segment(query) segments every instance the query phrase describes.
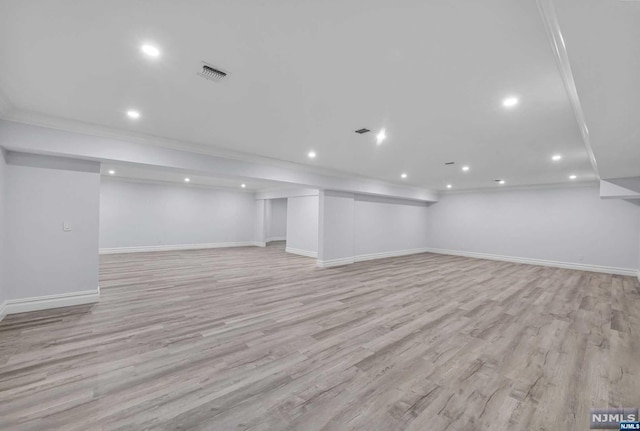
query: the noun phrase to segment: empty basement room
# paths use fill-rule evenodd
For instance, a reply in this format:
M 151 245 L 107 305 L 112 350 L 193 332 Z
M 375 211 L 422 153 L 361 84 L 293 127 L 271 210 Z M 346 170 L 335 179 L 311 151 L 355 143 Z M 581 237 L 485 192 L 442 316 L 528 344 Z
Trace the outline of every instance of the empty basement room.
M 375 431 L 640 429 L 640 49 L 640 1 L 608 0 L 363 1 L 89 1 L 0 0 L 0 430 L 67 431 L 120 430 Z

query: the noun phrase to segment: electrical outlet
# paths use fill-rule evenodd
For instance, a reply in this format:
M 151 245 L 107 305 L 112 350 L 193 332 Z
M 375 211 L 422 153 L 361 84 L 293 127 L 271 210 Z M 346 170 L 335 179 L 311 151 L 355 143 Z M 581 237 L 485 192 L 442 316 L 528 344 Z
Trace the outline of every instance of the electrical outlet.
M 72 230 L 71 227 L 70 223 L 66 222 L 64 222 L 63 225 L 63 231 L 68 232 Z

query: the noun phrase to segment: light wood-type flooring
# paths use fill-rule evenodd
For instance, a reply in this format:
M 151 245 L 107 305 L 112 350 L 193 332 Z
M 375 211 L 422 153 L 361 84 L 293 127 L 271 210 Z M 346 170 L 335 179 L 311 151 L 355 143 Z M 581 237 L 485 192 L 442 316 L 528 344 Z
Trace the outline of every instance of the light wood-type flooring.
M 265 248 L 242 248 L 108 255 L 101 257 L 101 298 L 99 304 L 9 316 L 0 324 L 0 430 L 366 430 L 587 430 L 590 407 L 640 407 L 640 284 L 636 278 L 432 254 L 424 254 L 365 262 L 333 269 L 315 269 L 315 260 L 287 254 L 281 244 Z

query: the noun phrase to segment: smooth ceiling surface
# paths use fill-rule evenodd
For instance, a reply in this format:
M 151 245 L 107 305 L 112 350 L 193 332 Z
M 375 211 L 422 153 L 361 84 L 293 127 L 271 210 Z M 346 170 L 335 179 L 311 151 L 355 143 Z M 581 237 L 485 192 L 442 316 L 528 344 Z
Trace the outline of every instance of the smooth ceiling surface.
M 101 2 L 0 0 L 0 87 L 16 109 L 322 167 L 400 183 L 439 189 L 450 183 L 457 189 L 496 187 L 493 179 L 505 179 L 508 185 L 563 183 L 574 173 L 579 181 L 595 178 L 558 70 L 535 0 L 505 0 L 428 2 L 422 1 L 229 1 L 108 1 Z M 229 77 L 217 84 L 195 76 L 202 60 L 229 72 Z M 159 46 L 162 55 L 157 59 L 146 58 L 139 49 L 144 42 Z M 517 108 L 504 109 L 502 99 L 513 94 L 521 99 Z M 384 126 L 389 137 L 380 147 L 375 144 L 374 134 Z M 141 111 L 141 118 L 133 122 L 124 113 L 133 107 Z M 353 133 L 362 126 L 374 131 L 366 136 Z M 551 163 L 552 154 L 563 154 L 562 162 Z M 309 161 L 306 154 L 316 150 L 317 158 Z M 460 171 L 463 163 L 472 167 L 466 174 Z M 399 179 L 402 172 L 409 174 L 406 180 Z M 444 166 L 454 160 L 458 165 Z
M 593 149 L 602 179 L 640 176 L 640 0 L 557 0 L 556 8 L 566 47 L 589 132 Z

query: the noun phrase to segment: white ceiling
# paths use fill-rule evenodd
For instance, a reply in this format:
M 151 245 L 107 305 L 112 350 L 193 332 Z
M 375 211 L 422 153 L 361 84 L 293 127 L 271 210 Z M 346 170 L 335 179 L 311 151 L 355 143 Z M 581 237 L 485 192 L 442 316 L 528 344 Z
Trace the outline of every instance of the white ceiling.
M 326 2 L 295 0 L 277 2 L 255 1 L 114 1 L 104 2 L 0 0 L 0 88 L 17 109 L 123 130 L 337 170 L 384 180 L 438 189 L 452 183 L 455 189 L 495 187 L 493 179 L 505 179 L 510 186 L 567 182 L 570 174 L 578 175 L 578 181 L 596 179 L 535 0 L 504 0 L 428 2 L 417 0 L 391 3 L 381 0 Z M 227 80 L 214 84 L 195 75 L 202 60 L 229 72 Z M 142 43 L 151 43 L 161 48 L 161 57 L 152 61 L 139 52 Z M 587 100 L 585 111 L 596 149 L 602 139 L 591 123 L 594 117 Z M 501 99 L 516 94 L 522 103 L 512 109 L 503 109 Z M 389 138 L 380 146 L 375 145 L 374 134 L 384 126 Z M 129 108 L 139 109 L 143 117 L 133 122 L 124 115 Z M 589 72 L 576 72 L 580 92 L 587 86 L 579 77 Z M 374 132 L 361 136 L 353 132 L 365 126 Z M 565 156 L 560 163 L 550 162 L 556 152 Z M 319 156 L 311 161 L 305 156 L 312 148 Z M 467 174 L 460 171 L 463 163 L 472 167 Z M 402 172 L 409 173 L 406 180 L 399 179 Z M 587 37 L 572 29 L 578 39 Z
M 600 175 L 603 179 L 612 178 L 640 176 L 640 0 L 559 0 L 555 6 L 573 73 L 589 132 Z

